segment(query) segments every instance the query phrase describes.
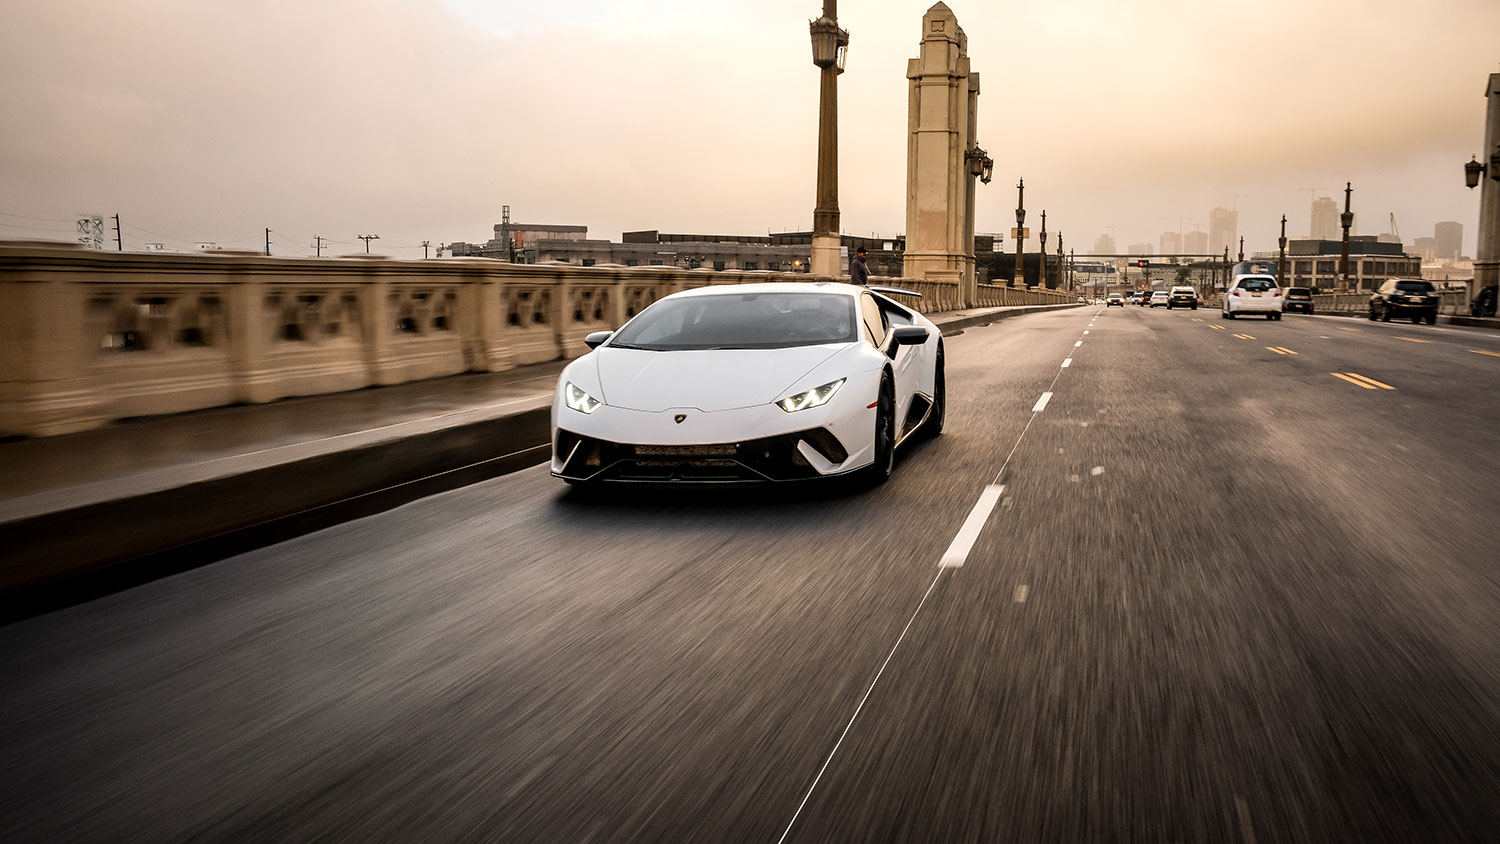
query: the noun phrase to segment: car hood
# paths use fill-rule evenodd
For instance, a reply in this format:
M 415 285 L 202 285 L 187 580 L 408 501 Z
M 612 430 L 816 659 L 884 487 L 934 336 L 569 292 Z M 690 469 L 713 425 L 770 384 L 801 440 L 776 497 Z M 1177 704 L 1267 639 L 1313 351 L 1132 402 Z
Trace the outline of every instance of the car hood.
M 765 350 L 700 350 L 663 352 L 603 347 L 594 352 L 603 401 L 611 406 L 656 413 L 673 408 L 693 408 L 706 412 L 733 409 L 774 402 L 801 377 L 851 344 L 827 344 Z

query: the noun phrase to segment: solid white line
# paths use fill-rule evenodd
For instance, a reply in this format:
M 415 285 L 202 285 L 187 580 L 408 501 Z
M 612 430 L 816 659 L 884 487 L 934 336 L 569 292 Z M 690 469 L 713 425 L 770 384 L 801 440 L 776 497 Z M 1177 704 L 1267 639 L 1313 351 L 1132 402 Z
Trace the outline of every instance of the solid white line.
M 1080 347 L 1081 347 L 1082 343 L 1082 340 L 1075 342 L 1075 348 Z
M 778 844 L 785 842 L 797 818 L 808 801 L 816 786 L 837 752 L 890 661 L 942 576 L 944 569 L 940 568 L 937 574 L 893 646 L 839 738 L 812 782 L 783 834 L 778 840 Z
M 1021 584 L 1016 587 L 1014 594 L 1014 602 L 1021 603 L 1025 602 L 1028 594 L 1029 588 L 1027 584 Z
M 1067 368 L 1071 366 L 1072 358 L 1067 358 L 1062 364 L 1062 368 Z
M 1052 392 L 1044 392 L 1038 400 L 1032 409 L 1033 414 L 1043 411 L 1049 402 L 1053 394 Z
M 939 568 L 951 568 L 962 567 L 986 521 L 1005 489 L 1004 485 L 992 485 L 986 487 L 949 546 L 940 559 Z

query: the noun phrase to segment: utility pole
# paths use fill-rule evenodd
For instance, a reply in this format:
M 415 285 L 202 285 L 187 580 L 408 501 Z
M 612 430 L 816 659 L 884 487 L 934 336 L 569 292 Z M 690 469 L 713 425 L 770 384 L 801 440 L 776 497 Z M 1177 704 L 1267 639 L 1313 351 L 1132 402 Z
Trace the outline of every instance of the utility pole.
M 316 257 L 321 257 L 321 252 L 323 237 L 315 235 L 315 253 Z
M 120 215 L 115 213 L 114 218 L 116 225 L 117 252 L 122 252 L 123 250 L 121 231 Z
M 428 258 L 428 249 L 431 241 L 425 240 L 420 243 L 424 250 L 424 260 Z
M 379 239 L 379 235 L 360 235 L 356 238 L 363 240 L 365 242 L 366 250 L 366 254 L 369 254 L 370 250 L 370 241 L 374 239 Z
M 270 238 L 271 230 L 267 227 L 265 230 L 265 256 L 271 256 L 270 247 Z

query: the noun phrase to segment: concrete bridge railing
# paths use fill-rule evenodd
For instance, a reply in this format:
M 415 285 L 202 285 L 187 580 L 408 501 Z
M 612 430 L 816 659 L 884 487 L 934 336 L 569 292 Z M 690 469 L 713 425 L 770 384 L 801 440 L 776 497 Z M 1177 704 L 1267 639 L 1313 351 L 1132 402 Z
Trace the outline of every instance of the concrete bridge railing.
M 654 267 L 578 267 L 561 264 L 517 265 L 483 259 L 395 260 L 380 258 L 310 259 L 223 253 L 163 254 L 111 253 L 56 246 L 0 245 L 0 436 L 57 434 L 97 427 L 112 420 L 388 385 L 469 372 L 495 371 L 582 354 L 587 332 L 617 327 L 644 307 L 669 293 L 702 286 L 773 280 L 819 281 L 805 274 Z M 957 285 L 932 281 L 888 279 L 925 295 L 906 304 L 924 312 L 959 308 Z M 1069 301 L 1054 291 L 981 290 L 981 305 Z

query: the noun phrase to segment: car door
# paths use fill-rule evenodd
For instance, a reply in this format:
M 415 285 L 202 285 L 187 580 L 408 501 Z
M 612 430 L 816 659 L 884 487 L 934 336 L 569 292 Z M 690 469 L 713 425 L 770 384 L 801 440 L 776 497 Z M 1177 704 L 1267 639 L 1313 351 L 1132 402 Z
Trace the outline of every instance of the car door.
M 891 322 L 889 317 L 871 293 L 860 293 L 861 314 L 872 336 L 876 341 L 876 347 L 888 353 L 894 351 L 892 362 L 896 403 L 896 418 L 898 437 L 903 433 L 903 423 L 911 406 L 917 380 L 916 376 L 915 363 L 920 357 L 919 346 L 895 346 L 891 333 Z

